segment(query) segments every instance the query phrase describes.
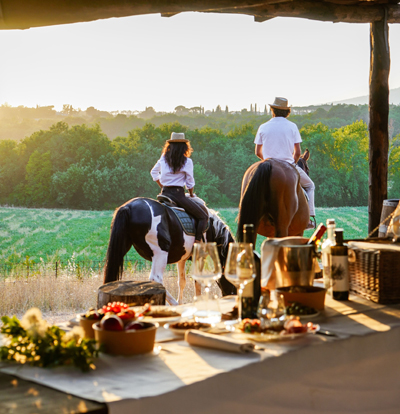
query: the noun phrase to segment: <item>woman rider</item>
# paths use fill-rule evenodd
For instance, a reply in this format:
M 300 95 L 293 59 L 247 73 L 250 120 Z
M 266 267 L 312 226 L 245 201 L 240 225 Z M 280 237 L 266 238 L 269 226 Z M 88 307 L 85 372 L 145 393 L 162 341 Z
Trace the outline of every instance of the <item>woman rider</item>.
M 208 219 L 208 215 L 199 204 L 190 199 L 194 197 L 194 187 L 195 183 L 193 173 L 193 163 L 190 157 L 193 151 L 191 146 L 189 140 L 185 138 L 185 133 L 180 133 L 172 132 L 170 139 L 166 141 L 161 157 L 157 162 L 151 171 L 151 175 L 154 181 L 160 186 L 162 190 L 161 194 L 166 196 L 173 200 L 177 205 L 185 209 L 185 211 L 196 219 L 196 225 L 195 242 L 200 242 L 207 226 Z M 185 193 L 184 186 L 188 189 L 190 197 L 186 197 Z

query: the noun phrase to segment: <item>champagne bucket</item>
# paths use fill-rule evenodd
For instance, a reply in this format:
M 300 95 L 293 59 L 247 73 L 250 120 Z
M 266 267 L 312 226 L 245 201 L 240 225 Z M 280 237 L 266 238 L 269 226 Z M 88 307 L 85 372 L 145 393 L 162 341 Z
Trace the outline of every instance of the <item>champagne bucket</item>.
M 301 244 L 305 242 L 303 240 L 298 240 L 299 244 L 282 245 L 279 250 L 275 261 L 276 279 L 276 287 L 297 286 L 312 286 L 315 274 L 315 260 L 316 254 L 314 245 Z

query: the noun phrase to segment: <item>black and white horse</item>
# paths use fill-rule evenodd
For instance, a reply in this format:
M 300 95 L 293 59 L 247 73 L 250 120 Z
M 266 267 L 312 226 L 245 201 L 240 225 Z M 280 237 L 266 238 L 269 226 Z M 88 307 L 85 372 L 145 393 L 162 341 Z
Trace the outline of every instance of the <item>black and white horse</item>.
M 155 200 L 148 198 L 134 198 L 121 206 L 115 211 L 111 225 L 111 232 L 104 272 L 104 283 L 118 280 L 122 277 L 123 267 L 123 258 L 132 246 L 144 259 L 153 262 L 149 279 L 163 284 L 163 274 L 167 264 L 177 263 L 179 292 L 178 300 L 177 302 L 167 290 L 167 301 L 172 305 L 181 304 L 183 300 L 183 291 L 186 284 L 185 263 L 191 256 L 195 238 L 186 234 L 175 214 L 167 207 Z M 209 209 L 210 225 L 205 235 L 206 241 L 217 243 L 221 266 L 225 264 L 229 243 L 235 241 L 229 228 L 218 216 L 215 212 Z M 224 295 L 233 293 L 232 286 L 223 276 L 218 283 Z M 196 282 L 196 295 L 200 294 L 200 287 Z

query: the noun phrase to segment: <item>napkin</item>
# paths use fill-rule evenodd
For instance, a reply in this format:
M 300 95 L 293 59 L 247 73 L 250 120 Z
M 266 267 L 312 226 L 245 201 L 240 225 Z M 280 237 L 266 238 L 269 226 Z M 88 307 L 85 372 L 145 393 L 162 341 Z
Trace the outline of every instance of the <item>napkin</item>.
M 262 243 L 261 250 L 261 282 L 262 286 L 265 286 L 271 290 L 275 290 L 276 273 L 275 272 L 275 262 L 278 256 L 279 251 L 282 245 L 289 245 L 293 244 L 298 245 L 304 244 L 308 239 L 302 237 L 296 236 L 288 236 L 290 237 L 276 238 L 268 238 Z
M 390 244 L 392 243 L 376 243 L 365 241 L 366 242 L 361 242 L 349 241 L 348 244 L 349 248 L 355 248 L 363 250 L 373 250 L 377 251 L 379 250 L 383 250 L 388 251 L 386 250 L 395 251 L 400 251 L 400 246 L 396 243 Z
M 185 332 L 185 340 L 191 345 L 222 350 L 231 352 L 242 353 L 250 352 L 254 350 L 254 344 L 248 341 L 232 339 L 233 338 L 219 336 L 196 330 L 190 330 Z

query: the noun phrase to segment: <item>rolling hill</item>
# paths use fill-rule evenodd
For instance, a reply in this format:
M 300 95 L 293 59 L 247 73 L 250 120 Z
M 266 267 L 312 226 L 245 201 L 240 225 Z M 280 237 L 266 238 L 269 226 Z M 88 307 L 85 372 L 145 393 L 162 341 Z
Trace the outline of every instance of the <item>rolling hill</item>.
M 369 100 L 369 96 L 367 94 L 366 96 L 362 96 L 333 102 L 333 104 L 348 104 L 359 105 L 368 104 Z M 390 90 L 389 101 L 390 104 L 399 105 L 400 103 L 400 87 L 398 88 L 392 89 Z

